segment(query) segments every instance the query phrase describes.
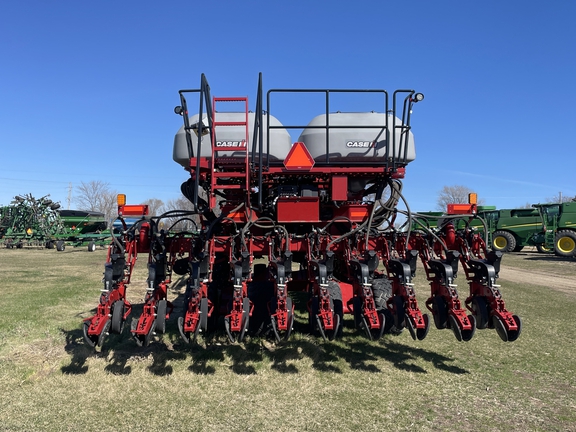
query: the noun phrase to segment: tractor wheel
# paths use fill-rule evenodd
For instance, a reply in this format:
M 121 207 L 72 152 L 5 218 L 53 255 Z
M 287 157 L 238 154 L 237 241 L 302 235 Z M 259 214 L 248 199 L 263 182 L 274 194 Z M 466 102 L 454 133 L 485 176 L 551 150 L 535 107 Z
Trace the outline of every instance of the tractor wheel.
M 88 244 L 88 251 L 90 252 L 94 252 L 96 250 L 96 246 L 95 241 L 94 243 L 93 241 Z
M 536 248 L 539 253 L 544 253 L 546 254 L 551 253 L 554 251 L 550 248 L 546 247 L 544 243 L 541 243 L 536 245 Z
M 508 232 L 504 231 L 497 231 L 493 233 L 492 247 L 495 251 L 508 252 L 513 252 L 516 247 L 516 240 L 512 234 Z
M 554 246 L 554 250 L 555 254 L 560 256 L 567 257 L 571 257 L 576 255 L 576 232 L 569 230 L 560 230 L 556 235 Z

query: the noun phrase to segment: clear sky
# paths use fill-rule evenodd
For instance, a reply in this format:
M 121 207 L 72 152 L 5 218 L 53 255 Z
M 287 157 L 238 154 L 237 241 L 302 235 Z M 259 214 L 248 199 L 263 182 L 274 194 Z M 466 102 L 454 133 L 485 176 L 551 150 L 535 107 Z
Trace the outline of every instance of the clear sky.
M 414 89 L 425 94 L 425 100 L 415 106 L 412 121 L 418 157 L 408 168 L 403 191 L 413 211 L 435 210 L 437 195 L 444 185 L 464 185 L 476 191 L 486 204 L 510 209 L 557 195 L 576 196 L 576 108 L 576 2 L 571 0 L 447 1 L 440 0 L 366 1 L 273 0 L 169 1 L 130 0 L 89 2 L 66 0 L 4 1 L 0 3 L 0 204 L 8 205 L 14 195 L 30 193 L 37 198 L 48 194 L 66 208 L 70 187 L 73 201 L 81 181 L 103 180 L 115 191 L 126 193 L 131 204 L 155 197 L 164 201 L 180 197 L 180 185 L 188 176 L 172 159 L 173 138 L 183 120 L 172 111 L 179 102 L 178 89 L 198 88 L 201 72 L 207 75 L 213 96 L 248 96 L 254 108 L 258 73 L 263 72 L 264 88 L 327 88 Z

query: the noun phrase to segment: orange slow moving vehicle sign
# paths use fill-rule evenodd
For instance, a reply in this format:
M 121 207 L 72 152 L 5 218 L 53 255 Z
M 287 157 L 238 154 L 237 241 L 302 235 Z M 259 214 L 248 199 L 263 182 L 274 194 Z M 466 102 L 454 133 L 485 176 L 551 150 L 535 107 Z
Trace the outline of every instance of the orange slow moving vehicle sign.
M 289 170 L 310 170 L 314 165 L 314 160 L 303 142 L 295 142 L 284 161 L 284 166 Z

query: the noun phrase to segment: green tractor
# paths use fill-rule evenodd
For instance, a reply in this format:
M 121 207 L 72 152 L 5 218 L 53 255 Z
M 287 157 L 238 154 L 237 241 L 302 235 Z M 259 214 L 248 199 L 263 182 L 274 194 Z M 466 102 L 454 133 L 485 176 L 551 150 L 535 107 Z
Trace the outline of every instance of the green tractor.
M 543 229 L 534 235 L 533 241 L 540 252 L 554 252 L 557 256 L 572 257 L 576 256 L 576 201 L 551 204 L 534 204 L 533 207 L 539 212 L 542 222 Z

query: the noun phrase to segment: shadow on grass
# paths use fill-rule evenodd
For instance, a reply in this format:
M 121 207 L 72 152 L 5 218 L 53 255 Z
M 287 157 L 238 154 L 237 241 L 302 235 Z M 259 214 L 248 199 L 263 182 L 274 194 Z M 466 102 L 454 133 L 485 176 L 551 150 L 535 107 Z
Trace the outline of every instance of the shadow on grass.
M 95 351 L 84 342 L 82 328 L 69 331 L 61 330 L 66 340 L 65 350 L 71 357 L 69 364 L 61 368 L 63 374 L 84 374 L 88 372 L 87 360 L 91 357 L 103 359 L 107 362 L 104 370 L 115 375 L 129 375 L 132 371 L 129 361 L 134 359 L 148 361 L 153 358 L 147 370 L 154 375 L 165 376 L 173 373 L 171 362 L 192 359 L 188 371 L 200 375 L 214 375 L 219 367 L 212 364 L 219 363 L 239 375 L 254 375 L 269 361 L 271 369 L 284 374 L 299 374 L 297 361 L 308 358 L 312 361 L 312 368 L 320 372 L 343 373 L 342 366 L 344 361 L 352 369 L 372 373 L 383 372 L 376 363 L 383 359 L 399 370 L 417 373 L 428 373 L 425 368 L 416 364 L 423 362 L 443 371 L 454 374 L 464 374 L 470 372 L 457 366 L 451 365 L 452 359 L 439 353 L 399 342 L 405 335 L 395 338 L 387 335 L 379 342 L 370 341 L 353 328 L 353 323 L 346 319 L 342 337 L 324 342 L 321 338 L 308 336 L 308 322 L 305 301 L 299 298 L 295 299 L 297 314 L 292 335 L 288 341 L 277 344 L 268 337 L 247 337 L 243 344 L 230 344 L 222 328 L 201 337 L 200 343 L 186 344 L 181 340 L 175 318 L 182 315 L 183 305 L 180 296 L 174 303 L 175 309 L 166 324 L 166 334 L 155 338 L 148 347 L 139 347 L 130 336 L 130 317 L 121 335 L 108 335 L 101 349 Z M 134 305 L 131 316 L 136 320 L 142 311 L 142 305 Z

